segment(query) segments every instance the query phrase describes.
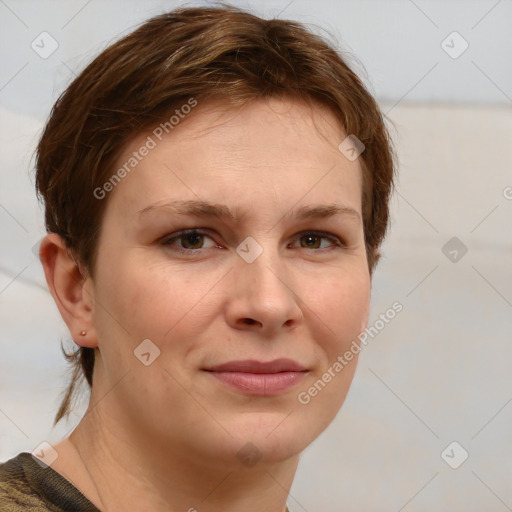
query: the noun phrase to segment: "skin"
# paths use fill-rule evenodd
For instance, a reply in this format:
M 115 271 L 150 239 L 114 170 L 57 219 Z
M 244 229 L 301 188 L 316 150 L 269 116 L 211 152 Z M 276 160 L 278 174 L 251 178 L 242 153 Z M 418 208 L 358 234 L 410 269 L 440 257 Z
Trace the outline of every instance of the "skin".
M 59 456 L 52 467 L 74 483 L 101 510 L 134 510 L 283 512 L 301 452 L 331 423 L 346 397 L 355 370 L 357 356 L 305 406 L 297 401 L 298 393 L 308 389 L 346 350 L 367 325 L 371 282 L 364 245 L 361 197 L 362 173 L 359 160 L 348 161 L 336 147 L 346 136 L 331 111 L 290 100 L 271 99 L 250 104 L 235 111 L 215 102 L 201 104 L 154 148 L 104 199 L 108 202 L 101 229 L 94 278 L 79 271 L 58 235 L 48 234 L 41 245 L 41 257 L 50 289 L 76 343 L 97 349 L 94 382 L 88 411 L 71 435 L 55 446 Z M 268 361 L 284 357 L 293 359 L 309 370 L 298 385 L 275 396 L 249 396 L 220 382 L 203 368 L 241 358 Z M 177 199 L 199 200 L 223 204 L 244 214 L 240 221 L 177 214 L 165 207 L 146 208 Z M 339 214 L 326 218 L 299 219 L 296 214 L 301 206 L 332 203 L 353 209 L 358 215 Z M 161 350 L 158 358 L 145 367 L 133 352 L 147 338 Z M 235 250 L 250 235 L 264 251 L 251 263 L 245 262 Z M 236 455 L 250 441 L 261 458 L 252 468 L 244 465 Z M 119 167 L 145 142 L 150 131 L 133 139 L 119 159 Z M 198 239 L 173 237 L 186 228 L 202 228 L 208 232 Z M 327 232 L 343 241 L 346 246 L 308 235 L 311 230 Z M 194 254 L 179 253 L 179 247 L 193 248 Z

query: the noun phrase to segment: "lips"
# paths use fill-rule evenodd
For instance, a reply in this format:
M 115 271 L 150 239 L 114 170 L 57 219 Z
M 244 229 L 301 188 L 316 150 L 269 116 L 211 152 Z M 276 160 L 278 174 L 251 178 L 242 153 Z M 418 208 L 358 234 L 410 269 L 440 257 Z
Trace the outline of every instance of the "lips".
M 274 360 L 269 362 L 264 362 L 253 360 L 232 361 L 206 369 L 212 376 L 226 385 L 244 394 L 262 396 L 271 396 L 283 393 L 296 385 L 306 374 L 308 370 L 298 363 L 290 359 L 283 358 Z
M 283 358 L 267 362 L 262 362 L 255 360 L 244 360 L 227 362 L 207 369 L 207 371 L 220 372 L 238 372 L 260 374 L 271 374 L 283 372 L 302 372 L 307 370 L 294 360 Z

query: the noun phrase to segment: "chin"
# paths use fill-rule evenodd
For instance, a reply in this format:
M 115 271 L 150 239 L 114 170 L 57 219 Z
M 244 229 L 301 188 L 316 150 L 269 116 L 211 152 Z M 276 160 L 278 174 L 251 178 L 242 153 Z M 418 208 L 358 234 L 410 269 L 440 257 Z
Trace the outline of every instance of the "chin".
M 226 440 L 231 447 L 225 453 L 229 453 L 229 457 L 235 456 L 239 459 L 245 459 L 260 458 L 261 462 L 274 463 L 282 462 L 298 455 L 325 429 L 328 425 L 308 424 L 298 415 L 299 421 L 292 419 L 293 413 L 289 416 L 259 413 L 252 418 L 247 417 L 229 430 L 233 437 Z

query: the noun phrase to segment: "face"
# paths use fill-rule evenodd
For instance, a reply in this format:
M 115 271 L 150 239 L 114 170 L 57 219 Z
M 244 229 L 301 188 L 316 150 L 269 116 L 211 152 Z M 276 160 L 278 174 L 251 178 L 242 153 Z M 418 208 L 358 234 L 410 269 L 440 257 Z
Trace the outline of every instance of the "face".
M 237 111 L 223 109 L 216 103 L 201 105 L 160 141 L 150 133 L 142 134 L 128 145 L 117 163 L 119 168 L 152 137 L 156 144 L 104 200 L 108 201 L 99 242 L 94 279 L 87 282 L 93 301 L 93 317 L 100 352 L 95 369 L 93 393 L 102 398 L 108 391 L 108 399 L 100 402 L 104 414 L 125 425 L 135 439 L 152 439 L 155 445 L 213 460 L 231 460 L 250 441 L 265 461 L 283 460 L 299 453 L 326 428 L 341 407 L 355 371 L 356 356 L 338 372 L 332 368 L 367 324 L 370 280 L 364 244 L 361 197 L 362 171 L 358 160 L 349 161 L 336 148 L 346 136 L 330 111 L 286 99 L 256 102 Z M 317 381 L 316 392 L 307 392 Z

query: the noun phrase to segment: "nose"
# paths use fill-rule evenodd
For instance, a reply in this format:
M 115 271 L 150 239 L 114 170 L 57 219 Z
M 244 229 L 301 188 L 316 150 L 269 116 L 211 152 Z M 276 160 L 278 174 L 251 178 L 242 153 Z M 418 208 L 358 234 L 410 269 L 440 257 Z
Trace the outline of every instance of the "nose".
M 270 255 L 270 250 L 266 250 L 253 262 L 249 263 L 238 257 L 231 275 L 231 288 L 226 309 L 226 319 L 228 324 L 235 329 L 242 330 L 256 331 L 267 337 L 277 334 L 281 328 L 290 330 L 298 326 L 303 317 L 297 286 L 292 279 L 292 274 L 279 259 L 279 255 Z

